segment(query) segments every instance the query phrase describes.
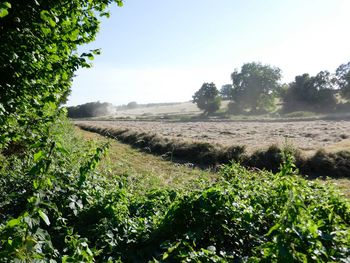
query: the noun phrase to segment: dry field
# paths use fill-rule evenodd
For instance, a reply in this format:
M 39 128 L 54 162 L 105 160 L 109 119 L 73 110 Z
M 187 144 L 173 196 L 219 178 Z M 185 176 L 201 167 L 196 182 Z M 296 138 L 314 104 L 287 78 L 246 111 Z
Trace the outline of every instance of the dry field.
M 317 120 L 313 121 L 295 121 L 273 122 L 241 122 L 237 121 L 203 122 L 172 122 L 152 121 L 148 122 L 144 121 L 75 121 L 78 123 L 83 123 L 96 126 L 120 129 L 127 129 L 149 133 L 153 133 L 167 137 L 190 141 L 197 141 L 215 143 L 223 145 L 245 145 L 248 153 L 259 149 L 263 149 L 273 144 L 283 145 L 286 143 L 295 147 L 301 150 L 307 155 L 314 153 L 317 150 L 323 148 L 327 151 L 334 152 L 341 150 L 350 150 L 350 121 L 336 121 Z
M 170 105 L 164 105 L 145 107 L 141 107 L 134 109 L 117 110 L 113 117 L 118 118 L 128 117 L 129 118 L 138 118 L 146 116 L 154 116 L 175 115 L 179 116 L 184 115 L 196 115 L 201 113 L 200 109 L 194 103 L 190 102 L 181 102 L 183 103 L 178 103 Z
M 107 117 L 118 119 L 123 118 L 135 119 L 146 118 L 162 118 L 172 116 L 177 117 L 177 118 L 186 116 L 190 117 L 199 115 L 203 112 L 197 107 L 197 105 L 191 102 L 177 102 L 179 103 L 174 103 L 145 106 L 140 106 L 134 109 L 128 109 L 118 110 L 112 115 Z M 229 102 L 230 101 L 222 101 L 220 109 L 225 111 Z

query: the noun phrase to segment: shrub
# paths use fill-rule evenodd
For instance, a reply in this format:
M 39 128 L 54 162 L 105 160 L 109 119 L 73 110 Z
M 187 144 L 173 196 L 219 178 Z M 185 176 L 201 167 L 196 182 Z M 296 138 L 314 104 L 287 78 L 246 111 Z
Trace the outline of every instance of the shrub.
M 339 261 L 349 256 L 350 252 L 346 247 L 350 237 L 350 233 L 348 225 L 350 217 L 350 207 L 348 201 L 341 198 L 329 187 L 306 181 L 291 174 L 279 174 L 275 175 L 266 172 L 252 173 L 239 166 L 224 166 L 221 175 L 226 179 L 219 182 L 200 193 L 193 193 L 182 197 L 174 202 L 157 228 L 152 233 L 149 240 L 142 243 L 140 255 L 166 262 L 190 261 L 194 258 L 199 258 L 205 262 L 210 262 L 215 259 L 219 262 L 231 261 L 236 262 L 246 261 L 250 262 L 267 261 L 289 262 L 316 261 Z M 146 258 L 137 258 L 142 262 Z

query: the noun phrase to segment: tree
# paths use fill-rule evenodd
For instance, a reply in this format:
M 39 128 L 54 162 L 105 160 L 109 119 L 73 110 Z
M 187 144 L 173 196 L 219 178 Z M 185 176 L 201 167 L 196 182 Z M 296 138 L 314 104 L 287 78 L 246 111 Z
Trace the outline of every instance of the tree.
M 136 109 L 138 106 L 137 102 L 133 101 L 131 102 L 129 102 L 126 106 L 127 109 Z
M 247 63 L 243 65 L 240 72 L 236 70 L 231 74 L 231 78 L 233 83 L 233 94 L 232 96 L 235 103 L 241 108 L 249 108 L 251 112 L 256 112 L 259 110 L 266 110 L 272 105 L 275 96 L 275 92 L 279 89 L 280 84 L 278 83 L 281 78 L 281 70 L 276 67 L 272 67 L 268 65 L 263 65 L 260 63 L 253 62 L 251 63 Z
M 225 100 L 230 100 L 232 98 L 233 88 L 231 84 L 225 84 L 225 86 L 224 84 L 220 90 L 220 93 L 221 97 Z
M 221 100 L 219 96 L 218 97 L 219 92 L 216 87 L 214 83 L 204 83 L 200 89 L 192 96 L 193 100 L 192 102 L 197 104 L 198 108 L 205 111 L 204 112 L 205 114 L 209 114 L 213 113 L 219 109 L 221 104 Z
M 346 63 L 348 64 L 343 64 L 338 67 L 336 71 L 336 77 L 337 83 L 341 91 L 341 94 L 344 98 L 349 99 L 350 99 L 350 62 Z
M 306 73 L 302 75 L 295 77 L 295 81 L 289 84 L 289 89 L 285 93 L 283 97 L 284 105 L 283 107 L 284 111 L 288 112 L 296 110 L 324 111 L 333 110 L 336 104 L 335 91 L 334 81 L 331 75 L 328 71 L 321 71 L 315 76 L 311 76 Z
M 110 3 L 115 2 L 122 6 L 122 0 L 73 0 L 69 1 L 55 0 L 27 0 L 22 1 L 0 2 L 0 9 L 0 77 L 0 150 L 15 141 L 26 140 L 37 140 L 36 136 L 40 136 L 59 112 L 59 105 L 65 101 L 69 94 L 74 73 L 79 67 L 90 67 L 89 61 L 100 51 L 96 50 L 80 54 L 76 51 L 78 46 L 94 40 L 99 27 L 98 16 L 108 16 L 106 9 Z
M 111 103 L 107 103 L 107 102 L 102 103 L 98 102 L 92 102 L 70 107 L 67 107 L 67 111 L 69 119 L 70 118 L 76 118 L 95 117 L 104 116 L 109 115 L 115 113 L 116 109 Z

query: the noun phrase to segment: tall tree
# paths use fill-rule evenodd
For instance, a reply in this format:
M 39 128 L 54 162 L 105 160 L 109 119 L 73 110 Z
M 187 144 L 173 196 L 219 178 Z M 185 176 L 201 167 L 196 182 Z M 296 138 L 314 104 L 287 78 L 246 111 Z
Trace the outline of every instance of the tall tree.
M 240 72 L 236 70 L 231 74 L 231 78 L 233 83 L 233 99 L 236 104 L 241 108 L 249 108 L 252 112 L 256 112 L 259 110 L 267 110 L 273 103 L 275 93 L 278 89 L 280 85 L 279 82 L 281 78 L 281 70 L 276 67 L 272 67 L 269 65 L 263 65 L 260 63 L 253 62 L 251 63 L 247 63 L 243 65 Z
M 70 91 L 71 83 L 74 72 L 80 67 L 89 67 L 88 59 L 93 59 L 94 54 L 98 54 L 99 50 L 93 50 L 88 53 L 79 54 L 77 50 L 78 46 L 94 40 L 99 27 L 98 16 L 108 16 L 106 9 L 110 3 L 115 2 L 122 6 L 122 0 L 72 0 L 68 1 L 56 0 L 27 0 L 25 1 L 13 1 L 0 3 L 0 97 L 0 149 L 14 141 L 25 140 L 41 133 L 41 129 L 57 114 L 60 104 L 65 101 Z
M 343 64 L 338 67 L 336 71 L 336 73 L 337 83 L 341 91 L 342 96 L 345 98 L 350 99 L 350 62 L 346 63 L 348 64 Z
M 311 76 L 306 73 L 302 75 L 295 77 L 295 81 L 289 84 L 289 88 L 286 92 L 283 97 L 284 103 L 284 111 L 288 112 L 296 110 L 326 111 L 333 110 L 336 104 L 335 91 L 334 81 L 332 75 L 327 71 L 321 71 L 315 76 Z
M 204 83 L 200 89 L 193 95 L 193 103 L 197 103 L 198 108 L 203 109 L 205 114 L 209 114 L 213 113 L 219 109 L 221 104 L 221 100 L 219 96 L 218 97 L 219 92 L 214 83 Z
M 230 100 L 232 98 L 233 90 L 232 84 L 226 84 L 222 86 L 220 90 L 220 96 L 225 100 Z

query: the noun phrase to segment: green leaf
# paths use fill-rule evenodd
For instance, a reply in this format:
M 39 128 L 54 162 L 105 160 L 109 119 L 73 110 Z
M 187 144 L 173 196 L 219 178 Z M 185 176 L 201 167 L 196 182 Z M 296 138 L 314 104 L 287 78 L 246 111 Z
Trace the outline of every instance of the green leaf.
M 0 7 L 5 8 L 11 8 L 11 4 L 8 2 L 2 2 L 4 3 L 0 3 Z
M 0 8 L 0 18 L 7 16 L 9 13 L 7 10 L 8 9 Z
M 266 235 L 267 236 L 271 235 L 272 233 L 273 232 L 278 229 L 279 229 L 281 225 L 278 223 L 277 223 L 272 227 L 271 227 Z
M 7 16 L 9 14 L 8 9 L 11 8 L 11 4 L 8 2 L 3 2 L 1 3 L 0 4 L 0 18 Z
M 79 29 L 76 29 L 74 30 L 70 33 L 69 38 L 72 42 L 73 41 L 77 40 L 78 36 L 80 32 Z
M 166 251 L 163 255 L 162 260 L 164 260 L 168 258 L 169 256 L 169 255 Z
M 33 184 L 34 189 L 38 189 L 40 185 L 40 184 L 38 180 L 35 180 L 34 179 Z
M 51 32 L 50 28 L 48 28 L 43 26 L 42 25 L 41 30 L 44 34 L 46 36 L 50 34 Z
M 39 215 L 42 219 L 47 225 L 50 225 L 50 222 L 48 216 L 41 210 L 37 211 L 39 212 Z
M 10 220 L 7 224 L 7 227 L 13 227 L 20 224 L 21 222 L 22 221 L 18 218 Z
M 44 152 L 40 151 L 34 154 L 34 162 L 35 162 L 41 159 L 43 155 L 43 153 Z

